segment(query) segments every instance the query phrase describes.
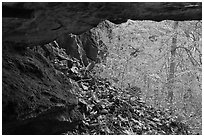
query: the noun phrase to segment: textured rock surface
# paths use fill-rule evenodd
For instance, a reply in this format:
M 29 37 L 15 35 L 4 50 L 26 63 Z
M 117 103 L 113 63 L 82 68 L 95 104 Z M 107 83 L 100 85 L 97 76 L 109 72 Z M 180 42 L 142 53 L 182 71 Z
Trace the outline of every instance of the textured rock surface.
M 3 15 L 2 26 L 3 32 L 2 73 L 2 106 L 3 134 L 59 134 L 72 129 L 81 118 L 81 113 L 77 110 L 78 100 L 72 93 L 79 88 L 77 87 L 74 88 L 69 79 L 60 72 L 56 70 L 52 64 L 47 59 L 45 54 L 38 54 L 45 51 L 41 46 L 55 40 L 58 42 L 59 46 L 65 48 L 68 55 L 82 61 L 87 66 L 87 60 L 98 61 L 98 47 L 94 47 L 94 42 L 88 30 L 92 28 L 102 21 L 107 19 L 115 23 L 120 23 L 124 22 L 128 19 L 142 20 L 146 19 L 160 21 L 165 19 L 182 20 L 186 20 L 201 19 L 201 3 L 3 3 Z M 79 34 L 79 43 L 76 42 L 75 38 L 71 37 L 70 33 Z M 35 52 L 28 47 L 40 45 Z M 79 49 L 80 41 L 83 48 L 82 54 L 79 53 Z
M 89 31 L 78 36 L 74 35 L 64 34 L 57 38 L 55 42 L 51 42 L 48 44 L 30 47 L 24 43 L 6 42 L 3 43 L 3 54 L 2 58 L 3 66 L 2 74 L 3 72 L 2 92 L 3 104 L 2 108 L 3 122 L 3 134 L 61 134 L 71 130 L 81 122 L 81 113 L 78 109 L 78 99 L 74 94 L 80 88 L 75 86 L 70 78 L 72 78 L 70 71 L 70 69 L 73 65 L 73 59 L 85 67 L 92 61 L 97 61 L 98 57 L 98 49 L 96 41 L 91 37 L 91 33 Z M 64 67 L 63 62 L 67 62 L 66 63 Z M 60 48 L 66 49 L 64 51 Z
M 80 113 L 75 109 L 78 103 L 78 100 L 75 95 L 71 94 L 75 91 L 74 90 L 69 78 L 64 75 L 59 71 L 57 71 L 47 59 L 38 51 L 45 52 L 40 48 L 35 51 L 24 47 L 26 46 L 21 44 L 15 43 L 4 43 L 3 52 L 3 61 L 2 78 L 3 76 L 2 85 L 3 88 L 2 93 L 2 108 L 3 134 L 59 134 L 66 129 L 66 131 L 70 129 L 74 126 L 73 122 L 80 121 Z M 72 122 L 68 121 L 67 123 L 67 119 L 71 119 Z M 61 126 L 64 129 L 60 129 Z
M 69 33 L 80 34 L 92 28 L 102 21 L 106 19 L 114 23 L 120 23 L 125 22 L 129 19 L 136 20 L 152 20 L 156 21 L 167 20 L 201 20 L 202 16 L 202 3 L 157 3 L 3 3 L 3 40 L 21 42 L 28 43 L 36 45 L 38 43 L 47 43 L 54 40 L 59 36 L 64 33 Z
M 72 57 L 74 57 L 80 61 L 82 61 L 85 66 L 87 66 L 89 62 L 88 59 L 95 62 L 101 61 L 103 59 L 99 59 L 103 55 L 99 55 L 99 52 L 103 50 L 99 48 L 99 44 L 95 38 L 91 31 L 86 31 L 88 32 L 83 33 L 80 35 L 71 35 L 66 33 L 57 38 L 56 41 L 60 47 L 65 49 L 68 56 L 69 55 Z M 100 43 L 100 45 L 104 44 L 105 43 Z

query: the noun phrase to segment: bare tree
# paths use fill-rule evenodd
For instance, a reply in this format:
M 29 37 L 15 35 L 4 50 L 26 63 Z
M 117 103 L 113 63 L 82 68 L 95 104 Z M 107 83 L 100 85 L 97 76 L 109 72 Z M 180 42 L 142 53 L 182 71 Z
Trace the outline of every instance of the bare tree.
M 174 82 L 175 66 L 176 65 L 175 58 L 176 54 L 177 42 L 177 35 L 178 21 L 175 21 L 173 24 L 174 34 L 172 38 L 171 52 L 170 63 L 170 67 L 168 76 L 167 78 L 168 84 L 167 88 L 168 86 L 168 95 L 167 97 L 170 109 L 170 111 L 172 106 L 173 100 L 173 86 Z

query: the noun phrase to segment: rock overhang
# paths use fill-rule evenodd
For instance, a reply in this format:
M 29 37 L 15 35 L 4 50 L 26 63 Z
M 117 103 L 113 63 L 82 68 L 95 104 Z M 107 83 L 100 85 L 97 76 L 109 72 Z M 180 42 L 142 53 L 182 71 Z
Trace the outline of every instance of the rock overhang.
M 106 2 L 69 2 L 65 3 L 59 2 L 55 3 L 37 2 L 31 3 L 33 2 L 22 3 L 24 2 L 15 2 L 11 3 L 7 2 L 2 3 L 3 7 L 2 13 L 3 17 L 2 19 L 3 41 L 7 41 L 20 42 L 30 45 L 44 44 L 54 40 L 62 35 L 66 33 L 72 33 L 78 35 L 83 33 L 98 25 L 101 21 L 108 20 L 116 24 L 125 23 L 128 19 L 135 20 L 151 20 L 155 21 L 170 20 L 184 21 L 185 20 L 202 20 L 202 2 L 180 2 L 176 3 L 168 2 Z

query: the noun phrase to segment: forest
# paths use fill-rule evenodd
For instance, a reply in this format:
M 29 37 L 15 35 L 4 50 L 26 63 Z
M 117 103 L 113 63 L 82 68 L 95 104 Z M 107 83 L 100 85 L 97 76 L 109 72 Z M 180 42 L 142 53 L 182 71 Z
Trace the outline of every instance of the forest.
M 191 125 L 196 130 L 200 130 L 202 121 L 202 21 L 172 21 L 168 20 L 160 22 L 146 21 L 136 21 L 128 20 L 127 22 L 119 25 L 116 25 L 108 21 L 101 23 L 98 27 L 91 30 L 94 35 L 98 37 L 98 43 L 102 42 L 108 46 L 101 45 L 101 48 L 106 52 L 104 62 L 98 65 L 94 69 L 97 76 L 101 76 L 110 80 L 113 85 L 124 92 L 134 87 L 142 89 L 132 93 L 133 96 L 140 96 L 143 101 L 149 105 L 155 108 L 170 112 L 173 115 L 178 116 L 178 119 Z

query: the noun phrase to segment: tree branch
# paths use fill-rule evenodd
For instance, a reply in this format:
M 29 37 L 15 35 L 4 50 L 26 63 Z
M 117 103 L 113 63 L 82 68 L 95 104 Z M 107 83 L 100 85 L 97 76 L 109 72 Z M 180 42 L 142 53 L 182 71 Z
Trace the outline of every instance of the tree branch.
M 185 47 L 178 46 L 178 48 L 177 46 L 175 50 L 179 48 L 180 48 L 184 49 L 187 53 L 187 54 L 190 59 L 191 63 L 195 66 L 198 66 L 196 65 L 200 66 L 200 65 L 193 57 L 190 50 Z

